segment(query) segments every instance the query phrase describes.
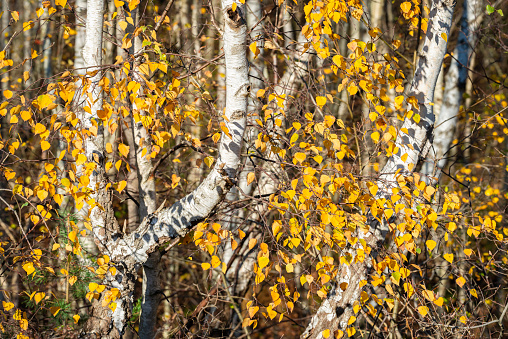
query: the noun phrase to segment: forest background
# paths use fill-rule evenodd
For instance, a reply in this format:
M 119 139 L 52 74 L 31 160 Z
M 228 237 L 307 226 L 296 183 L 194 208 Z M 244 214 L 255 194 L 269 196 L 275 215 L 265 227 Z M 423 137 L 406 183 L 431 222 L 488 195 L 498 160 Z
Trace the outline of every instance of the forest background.
M 343 338 L 503 338 L 507 336 L 508 139 L 507 100 L 508 49 L 507 2 L 484 0 L 332 0 L 328 1 L 208 0 L 1 0 L 0 27 L 0 337 L 5 338 Z

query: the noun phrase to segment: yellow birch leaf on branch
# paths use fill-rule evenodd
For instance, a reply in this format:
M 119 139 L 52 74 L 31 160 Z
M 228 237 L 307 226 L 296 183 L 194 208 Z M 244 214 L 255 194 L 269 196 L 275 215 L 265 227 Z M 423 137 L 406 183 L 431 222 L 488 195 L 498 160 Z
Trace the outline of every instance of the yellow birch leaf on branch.
M 380 133 L 376 131 L 377 132 L 373 132 L 371 135 L 372 140 L 376 143 L 380 142 L 379 141 L 380 135 Z
M 317 96 L 316 98 L 316 102 L 319 107 L 321 108 L 326 104 L 327 100 L 327 98 L 322 96 Z
M 294 155 L 294 159 L 295 159 L 299 162 L 301 163 L 302 162 L 306 159 L 306 154 L 304 153 L 299 152 Z
M 403 12 L 404 13 L 408 13 L 411 9 L 411 3 L 406 1 L 407 2 L 403 2 L 400 6 L 400 7 Z
M 60 309 L 59 307 L 52 307 L 51 306 L 50 311 L 52 314 L 52 315 L 56 317 L 57 314 L 59 313 Z
M 255 179 L 255 174 L 254 172 L 250 172 L 249 174 L 248 172 L 247 179 L 247 184 L 250 185 Z
M 424 317 L 428 314 L 429 308 L 426 306 L 419 306 L 418 308 L 418 312 Z
M 426 243 L 427 249 L 428 247 L 429 251 L 431 251 L 435 248 L 437 244 L 436 243 L 434 240 L 427 240 Z
M 55 5 L 58 6 L 65 7 L 67 3 L 67 0 L 55 0 Z
M 266 267 L 267 266 L 269 262 L 269 258 L 265 257 L 260 257 L 258 260 L 259 267 L 262 268 Z
M 44 292 L 40 292 L 35 294 L 34 299 L 37 305 L 41 300 L 43 300 L 45 296 L 45 293 Z
M 13 95 L 12 91 L 8 90 L 4 90 L 6 91 L 3 91 L 3 94 L 6 99 L 10 99 Z
M 443 255 L 443 258 L 450 263 L 453 263 L 454 255 L 450 253 L 451 254 L 447 253 Z
M 118 148 L 120 152 L 124 157 L 128 157 L 130 147 L 122 143 L 120 143 L 118 147 Z

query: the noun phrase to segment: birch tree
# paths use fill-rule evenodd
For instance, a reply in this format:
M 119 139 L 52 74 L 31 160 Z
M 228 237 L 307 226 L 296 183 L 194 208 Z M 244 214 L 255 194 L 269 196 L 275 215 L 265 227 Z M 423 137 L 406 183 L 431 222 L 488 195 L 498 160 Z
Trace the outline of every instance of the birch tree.
M 115 276 L 109 275 L 105 284 L 111 284 L 119 293 L 113 312 L 107 307 L 96 304 L 90 321 L 85 330 L 86 335 L 100 334 L 103 338 L 109 337 L 113 338 L 120 337 L 124 332 L 131 313 L 134 282 L 137 267 L 146 263 L 157 247 L 170 240 L 183 236 L 194 226 L 205 219 L 222 200 L 236 178 L 236 171 L 240 163 L 240 154 L 246 122 L 247 99 L 250 91 L 247 63 L 245 51 L 241 52 L 246 41 L 246 29 L 244 9 L 240 6 L 233 11 L 232 2 L 223 1 L 222 9 L 225 20 L 224 37 L 225 58 L 228 70 L 226 77 L 226 125 L 228 132 L 223 134 L 215 166 L 203 182 L 191 193 L 170 207 L 149 215 L 142 222 L 137 229 L 128 235 L 118 237 L 117 228 L 99 221 L 108 220 L 108 210 L 100 215 L 103 220 L 98 220 L 93 224 L 106 226 L 95 232 L 96 241 L 111 260 L 119 265 Z M 94 27 L 89 18 L 97 14 L 89 2 L 87 18 L 87 39 L 90 27 Z M 99 198 L 99 202 L 108 202 Z M 108 193 L 102 192 L 102 196 Z
M 410 97 L 414 98 L 411 110 L 420 115 L 419 122 L 406 118 L 396 142 L 399 149 L 397 153 L 391 156 L 379 176 L 377 183 L 378 189 L 376 199 L 385 199 L 391 195 L 392 188 L 396 187 L 398 181 L 413 172 L 421 157 L 427 155 L 426 143 L 432 141 L 432 131 L 435 119 L 432 106 L 435 86 L 446 51 L 447 42 L 442 35 L 447 36 L 450 31 L 455 2 L 447 0 L 434 0 L 430 11 L 428 28 L 424 43 L 420 51 L 420 58 L 411 88 Z M 335 287 L 313 317 L 302 338 L 323 338 L 323 331 L 343 331 L 347 328 L 350 318 L 354 315 L 353 304 L 360 296 L 362 283 L 367 277 L 368 263 L 358 262 L 342 265 L 338 274 Z M 370 215 L 367 219 L 366 229 L 357 230 L 357 237 L 364 240 L 364 251 L 368 247 L 375 251 L 381 247 L 385 236 L 388 231 L 389 220 L 384 220 L 380 222 Z M 344 283 L 346 284 L 344 290 L 339 286 Z

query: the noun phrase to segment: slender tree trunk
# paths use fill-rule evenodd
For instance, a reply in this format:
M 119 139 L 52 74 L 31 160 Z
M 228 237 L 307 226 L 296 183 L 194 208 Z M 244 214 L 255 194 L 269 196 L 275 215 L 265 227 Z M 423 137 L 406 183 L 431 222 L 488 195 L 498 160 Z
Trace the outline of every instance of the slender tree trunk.
M 23 67 L 23 73 L 28 72 L 29 74 L 32 67 L 31 50 L 31 43 L 32 31 L 28 30 L 23 33 L 25 37 L 23 41 L 23 58 L 24 62 Z M 29 21 L 30 14 L 32 13 L 32 5 L 31 1 L 27 0 L 23 2 L 23 12 L 22 14 L 24 22 Z M 29 88 L 32 82 L 32 78 L 30 78 L 24 82 L 24 89 Z
M 1 33 L 0 42 L 0 51 L 4 50 L 8 43 L 10 35 L 10 31 L 9 22 L 11 16 L 9 12 L 9 0 L 2 0 L 1 4 L 2 6 L 2 10 L 3 14 L 1 20 L 0 35 Z M 8 74 L 4 74 L 0 76 L 0 92 L 9 88 L 9 81 L 5 79 L 10 76 Z M 8 58 L 10 54 L 10 50 L 9 49 L 5 51 L 5 58 Z
M 465 0 L 463 15 L 461 19 L 461 28 L 457 45 L 453 54 L 453 58 L 445 78 L 445 85 L 443 103 L 434 130 L 434 142 L 423 168 L 423 173 L 428 176 L 427 181 L 435 183 L 438 181 L 442 170 L 446 164 L 447 160 L 446 154 L 449 150 L 454 137 L 454 130 L 458 120 L 460 107 L 463 102 L 463 95 L 466 88 L 466 84 L 468 75 L 468 66 L 472 53 L 472 49 L 476 42 L 476 30 L 481 21 L 477 19 L 477 15 L 480 1 L 476 0 Z
M 391 194 L 391 188 L 397 186 L 397 175 L 410 175 L 415 168 L 421 156 L 425 156 L 425 148 L 434 124 L 434 118 L 432 102 L 436 83 L 446 51 L 446 41 L 440 37 L 442 33 L 449 35 L 453 11 L 455 4 L 453 0 L 433 0 L 429 20 L 429 24 L 424 44 L 420 52 L 420 59 L 412 82 L 410 95 L 416 97 L 420 109 L 412 108 L 422 117 L 418 123 L 411 119 L 406 119 L 401 130 L 406 132 L 401 132 L 396 139 L 396 144 L 399 148 L 399 152 L 391 156 L 381 172 L 377 184 L 379 188 L 375 199 L 389 198 Z M 336 280 L 336 284 L 311 320 L 302 338 L 323 338 L 323 331 L 328 330 L 334 335 L 339 331 L 345 331 L 350 317 L 354 314 L 353 305 L 358 299 L 362 290 L 359 283 L 368 277 L 367 267 L 368 263 L 353 259 L 350 265 L 340 265 Z M 357 230 L 356 235 L 359 239 L 365 240 L 365 244 L 375 253 L 383 241 L 388 229 L 386 222 L 380 223 L 370 215 L 367 220 L 367 230 Z M 362 248 L 359 241 L 350 252 L 355 257 L 356 249 Z M 342 282 L 348 284 L 344 291 L 338 287 Z

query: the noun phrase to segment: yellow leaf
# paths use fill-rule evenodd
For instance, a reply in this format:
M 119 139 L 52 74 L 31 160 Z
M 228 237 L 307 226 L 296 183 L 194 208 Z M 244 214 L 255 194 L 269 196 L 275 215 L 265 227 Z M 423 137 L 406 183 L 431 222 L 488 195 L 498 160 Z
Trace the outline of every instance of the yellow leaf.
M 449 253 L 445 254 L 444 253 L 443 257 L 445 260 L 451 263 L 453 263 L 454 255 L 452 254 L 447 254 Z
M 19 19 L 19 12 L 17 11 L 12 11 L 11 14 L 12 18 L 17 22 Z
M 442 33 L 441 36 L 443 39 L 443 41 L 444 39 L 446 43 L 447 41 L 447 34 L 446 33 Z
M 253 318 L 253 317 L 257 312 L 259 309 L 259 307 L 257 306 L 253 306 L 251 307 L 250 307 L 248 311 L 250 319 L 251 318 Z
M 250 172 L 249 174 L 248 172 L 247 179 L 247 184 L 250 185 L 255 179 L 255 174 L 254 172 Z
M 473 252 L 472 249 L 464 249 L 464 251 L 463 251 L 465 255 L 469 257 L 472 253 Z
M 46 108 L 50 106 L 53 102 L 54 97 L 52 98 L 51 96 L 44 94 L 45 95 L 40 95 L 37 100 L 37 103 L 39 107 L 41 110 Z
M 272 306 L 269 306 L 267 309 L 267 313 L 271 320 L 272 319 L 277 315 L 277 312 L 273 310 Z
M 369 188 L 369 190 L 372 195 L 372 196 L 376 196 L 376 194 L 378 190 L 378 186 L 374 184 L 371 184 Z
M 352 84 L 347 88 L 347 89 L 349 93 L 351 96 L 355 95 L 358 91 L 358 87 L 356 85 Z
M 213 268 L 215 268 L 219 266 L 221 262 L 221 261 L 218 257 L 214 255 L 213 257 L 212 255 L 212 258 L 211 263 Z
M 259 257 L 258 260 L 259 267 L 262 268 L 266 267 L 269 263 L 269 258 L 265 257 Z
M 211 268 L 211 265 L 208 263 L 202 263 L 201 265 L 203 270 L 207 270 Z
M 74 320 L 75 324 L 77 324 L 80 318 L 80 316 L 79 315 L 75 315 L 72 317 Z
M 322 336 L 325 338 L 329 338 L 330 334 L 330 329 L 327 329 L 322 332 Z
M 44 140 L 42 141 L 41 142 L 41 147 L 42 151 L 45 151 L 49 149 L 51 145 L 48 141 Z
M 458 284 L 460 287 L 464 287 L 462 286 L 464 285 L 466 281 L 464 277 L 460 277 L 456 279 L 457 286 Z
M 38 122 L 34 128 L 34 133 L 36 134 L 40 134 L 46 131 L 46 127 L 43 125 L 39 123 Z
M 27 121 L 31 119 L 31 113 L 28 111 L 22 111 L 20 115 L 21 115 L 21 118 L 25 121 Z
M 294 157 L 297 161 L 301 163 L 302 162 L 306 159 L 306 154 L 302 153 L 299 152 L 294 155 Z
M 10 99 L 13 95 L 12 91 L 8 90 L 4 90 L 6 91 L 3 91 L 3 94 L 6 99 Z
M 90 282 L 92 283 L 89 283 L 89 288 L 90 292 L 94 292 L 97 289 L 98 285 L 98 284 L 94 282 Z
M 376 143 L 380 142 L 379 141 L 380 135 L 380 133 L 376 131 L 377 132 L 373 132 L 371 135 L 372 140 Z
M 249 250 L 251 250 L 256 245 L 257 241 L 257 239 L 255 238 L 251 238 L 249 241 Z
M 58 307 L 52 307 L 50 308 L 50 312 L 51 312 L 53 316 L 56 316 L 60 310 L 60 308 Z
M 122 143 L 120 143 L 118 147 L 119 151 L 124 157 L 128 157 L 130 147 Z
M 316 102 L 319 107 L 321 108 L 326 104 L 327 100 L 327 98 L 322 96 L 317 96 L 316 98 Z
M 70 277 L 68 281 L 69 281 L 70 285 L 74 285 L 75 282 L 76 284 L 77 278 L 78 280 L 77 276 L 73 276 L 71 277 Z
M 356 321 L 356 317 L 355 316 L 351 316 L 349 320 L 348 321 L 348 326 L 352 324 Z
M 255 56 L 256 58 L 260 52 L 260 51 L 257 47 L 257 42 L 254 42 L 249 45 L 250 52 L 251 51 Z
M 117 6 L 117 8 L 122 6 L 124 5 L 124 1 L 114 0 L 114 4 L 116 8 Z
M 263 97 L 265 93 L 265 89 L 259 89 L 256 94 L 257 97 L 260 98 L 258 97 Z
M 204 160 L 205 163 L 210 169 L 211 167 L 214 162 L 214 158 L 211 156 L 207 156 Z
M 76 159 L 76 165 L 79 166 L 85 163 L 87 159 L 85 155 L 83 154 L 79 154 Z
M 409 2 L 403 2 L 400 6 L 402 11 L 404 12 L 402 13 L 408 13 L 411 9 L 411 3 Z
M 42 299 L 44 299 L 45 295 L 45 293 L 44 292 L 40 292 L 35 294 L 34 299 L 37 305 Z
M 428 314 L 429 308 L 426 306 L 419 306 L 418 308 L 418 312 L 424 317 Z
M 55 0 L 55 5 L 58 6 L 65 7 L 65 6 L 67 2 L 67 0 Z
M 120 193 L 124 190 L 127 185 L 127 182 L 124 180 L 118 183 L 117 191 Z
M 477 293 L 475 289 L 471 289 L 470 291 L 471 295 L 472 295 L 476 298 L 478 298 L 478 297 Z
M 76 237 L 77 235 L 75 231 L 71 231 L 68 235 L 69 240 L 72 240 L 70 241 L 74 242 L 76 241 Z
M 431 251 L 436 247 L 437 243 L 433 240 L 427 240 L 426 243 L 427 248 L 428 246 L 429 251 Z
M 125 31 L 128 25 L 126 21 L 121 21 L 119 22 L 118 23 L 119 27 L 123 30 Z
M 8 302 L 2 301 L 2 303 L 4 311 L 8 311 L 12 309 L 14 306 L 15 305 L 11 302 Z
M 26 272 L 28 276 L 29 275 L 32 274 L 35 270 L 35 269 L 32 262 L 27 262 L 23 264 L 22 267 Z
M 60 244 L 56 243 L 54 245 L 53 243 L 52 250 L 53 251 L 54 251 L 60 248 Z
M 232 5 L 232 11 L 235 12 L 237 8 L 237 5 L 235 1 Z

